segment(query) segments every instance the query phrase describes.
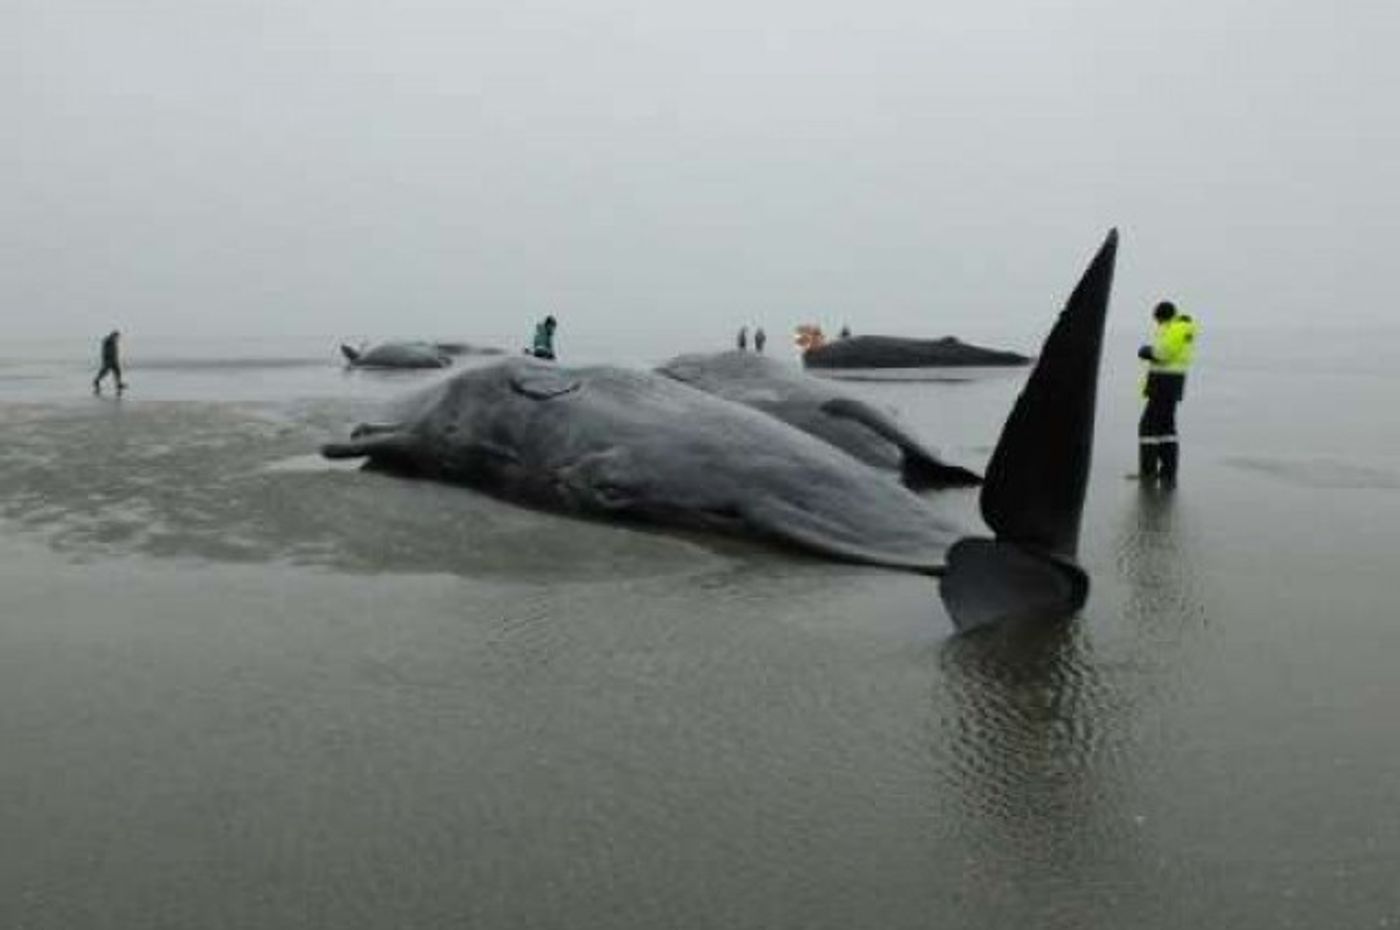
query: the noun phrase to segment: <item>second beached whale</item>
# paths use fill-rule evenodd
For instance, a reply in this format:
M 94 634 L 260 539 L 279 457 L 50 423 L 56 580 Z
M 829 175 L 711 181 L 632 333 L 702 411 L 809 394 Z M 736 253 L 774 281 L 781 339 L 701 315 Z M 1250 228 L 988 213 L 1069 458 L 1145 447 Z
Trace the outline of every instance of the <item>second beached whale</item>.
M 732 350 L 723 353 L 681 355 L 656 368 L 659 373 L 725 399 L 765 412 L 803 431 L 823 439 L 869 465 L 900 474 L 907 485 L 918 488 L 977 484 L 981 478 L 967 469 L 944 461 L 939 454 L 927 447 L 889 414 L 846 394 L 828 380 L 820 379 L 758 354 Z

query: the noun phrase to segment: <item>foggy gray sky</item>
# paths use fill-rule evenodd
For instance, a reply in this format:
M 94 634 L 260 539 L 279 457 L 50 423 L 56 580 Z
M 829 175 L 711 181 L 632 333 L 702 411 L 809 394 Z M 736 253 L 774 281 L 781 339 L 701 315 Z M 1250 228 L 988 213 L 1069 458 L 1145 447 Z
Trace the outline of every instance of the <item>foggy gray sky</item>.
M 674 342 L 678 351 L 751 320 L 782 332 L 799 320 L 910 334 L 1040 334 L 1109 225 L 1124 231 L 1114 314 L 1136 325 L 1151 301 L 1168 294 L 1215 326 L 1324 317 L 1356 322 L 1391 317 L 1388 275 L 1400 208 L 1400 130 L 1392 97 L 1400 82 L 1400 15 L 1391 4 L 1242 0 L 1025 0 L 948 4 L 911 0 L 648 0 L 376 2 L 345 0 L 0 0 L 4 126 L 0 298 L 10 336 L 96 335 L 113 325 L 145 336 L 340 335 L 452 336 L 516 346 L 545 311 L 564 318 L 563 337 Z

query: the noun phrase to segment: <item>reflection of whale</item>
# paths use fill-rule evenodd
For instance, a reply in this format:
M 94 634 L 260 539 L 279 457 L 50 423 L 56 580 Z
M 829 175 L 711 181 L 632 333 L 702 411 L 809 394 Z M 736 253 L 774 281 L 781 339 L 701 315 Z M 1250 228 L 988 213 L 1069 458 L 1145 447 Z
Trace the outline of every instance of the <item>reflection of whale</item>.
M 929 736 L 930 752 L 944 760 L 946 828 L 972 845 L 964 888 L 969 908 L 983 917 L 984 926 L 1048 925 L 1062 927 L 1137 925 L 1104 895 L 1104 888 L 1134 887 L 1152 878 L 1155 864 L 1144 847 L 1141 821 L 1141 732 L 1132 684 L 1096 647 L 1085 624 L 1010 624 L 984 635 L 953 637 L 938 649 L 940 675 L 935 678 L 936 724 Z
M 361 351 L 343 343 L 340 350 L 351 366 L 365 368 L 417 369 L 448 367 L 451 363 L 451 357 L 435 344 L 422 342 L 397 342 L 380 344 Z
M 739 350 L 720 353 L 682 355 L 657 368 L 659 373 L 725 399 L 763 411 L 795 427 L 823 439 L 872 466 L 900 473 L 910 487 L 932 487 L 976 484 L 980 480 L 972 471 L 944 462 L 889 415 L 860 400 L 843 394 L 827 380 L 811 377 L 769 358 Z
M 348 442 L 327 444 L 322 452 L 330 458 L 368 457 L 375 465 L 472 485 L 515 500 L 560 510 L 722 530 L 774 539 L 827 557 L 945 574 L 942 592 L 955 623 L 974 626 L 1014 616 L 1071 613 L 1087 596 L 1087 575 L 1073 562 L 1088 472 L 1099 357 L 1117 239 L 1111 233 L 1062 313 L 994 451 L 982 497 L 983 514 L 997 539 L 965 539 L 924 501 L 835 447 L 756 410 L 710 395 L 655 373 L 604 366 L 572 369 L 516 358 L 462 373 L 421 394 L 414 412 L 397 424 L 358 427 Z
M 876 335 L 844 337 L 803 353 L 803 364 L 812 368 L 908 368 L 931 367 L 1019 366 L 1029 364 L 1031 358 L 1014 352 L 986 348 L 962 342 L 954 337 L 926 340 Z

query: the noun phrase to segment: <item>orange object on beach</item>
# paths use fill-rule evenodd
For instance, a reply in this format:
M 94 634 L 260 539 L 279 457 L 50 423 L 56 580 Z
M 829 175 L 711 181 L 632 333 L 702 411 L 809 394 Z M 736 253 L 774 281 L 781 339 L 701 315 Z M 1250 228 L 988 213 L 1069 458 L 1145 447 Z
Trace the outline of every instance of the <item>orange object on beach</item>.
M 804 353 L 823 346 L 826 340 L 821 327 L 815 324 L 800 324 L 795 329 L 795 342 Z

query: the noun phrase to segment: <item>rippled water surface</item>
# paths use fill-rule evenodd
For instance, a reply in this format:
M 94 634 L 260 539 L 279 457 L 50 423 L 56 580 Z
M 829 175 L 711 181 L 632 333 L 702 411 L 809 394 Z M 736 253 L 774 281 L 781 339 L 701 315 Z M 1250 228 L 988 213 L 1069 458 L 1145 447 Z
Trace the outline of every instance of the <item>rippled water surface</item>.
M 1194 377 L 1185 408 L 1184 487 L 1174 496 L 1147 495 L 1127 481 L 1136 413 L 1130 345 L 1111 347 L 1083 555 L 1096 587 L 1083 615 L 1063 625 L 954 638 L 930 579 L 819 561 L 747 543 L 561 518 L 458 489 L 325 463 L 314 449 L 437 375 L 368 376 L 313 357 L 167 358 L 132 366 L 125 399 L 86 397 L 81 362 L 8 359 L 0 374 L 0 928 L 332 927 L 1107 928 L 1400 926 L 1399 626 L 1392 600 L 1400 565 L 1400 436 L 1385 424 L 1400 381 L 1381 368 L 1261 366 L 1254 346 L 1219 344 Z M 1011 371 L 951 381 L 851 382 L 848 389 L 899 412 L 947 454 L 980 468 L 1023 376 Z M 961 492 L 943 504 L 970 518 L 975 498 Z

